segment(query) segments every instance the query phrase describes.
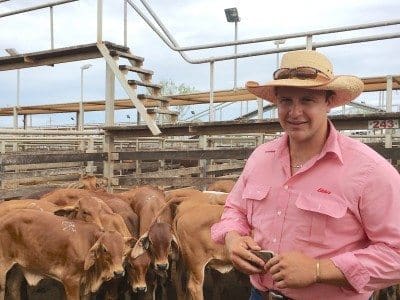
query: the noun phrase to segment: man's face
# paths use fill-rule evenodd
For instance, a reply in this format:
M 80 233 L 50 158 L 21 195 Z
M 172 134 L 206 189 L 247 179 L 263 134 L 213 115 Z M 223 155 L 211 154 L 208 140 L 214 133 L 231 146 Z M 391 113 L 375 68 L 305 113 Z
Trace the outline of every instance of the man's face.
M 278 115 L 281 126 L 289 136 L 290 141 L 297 143 L 317 142 L 322 141 L 326 138 L 327 122 L 327 113 L 329 110 L 329 101 L 326 101 L 326 91 L 313 90 L 293 87 L 278 87 L 276 90 L 277 99 Z

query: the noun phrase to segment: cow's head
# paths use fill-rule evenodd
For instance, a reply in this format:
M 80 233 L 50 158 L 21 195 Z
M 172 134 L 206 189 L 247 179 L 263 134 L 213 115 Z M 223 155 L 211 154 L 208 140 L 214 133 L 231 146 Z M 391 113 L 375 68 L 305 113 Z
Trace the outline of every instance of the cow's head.
M 86 277 L 88 282 L 87 288 L 89 288 L 91 292 L 96 292 L 99 288 L 103 281 L 107 281 L 115 277 L 120 277 L 124 275 L 123 260 L 123 254 L 125 246 L 125 241 L 121 235 L 114 231 L 105 231 L 90 249 L 85 258 L 84 265 L 84 269 L 87 273 Z
M 62 208 L 54 212 L 54 214 L 59 215 L 65 216 L 71 219 L 81 220 L 83 221 L 97 224 L 103 230 L 103 225 L 100 219 L 100 216 L 102 212 L 102 201 L 96 197 L 87 196 L 81 198 L 77 201 L 75 205 Z
M 145 250 L 143 253 L 136 257 L 132 257 L 132 253 L 128 256 L 127 273 L 129 282 L 131 286 L 133 292 L 137 293 L 138 292 L 143 293 L 147 291 L 146 275 L 151 263 L 151 259 L 150 254 Z
M 150 226 L 149 231 L 142 235 L 134 247 L 132 252 L 133 257 L 137 257 L 143 253 L 147 251 L 154 259 L 154 266 L 155 270 L 164 271 L 168 269 L 169 265 L 168 256 L 173 251 L 178 251 L 178 244 L 177 240 L 175 236 L 172 232 L 171 226 L 166 223 L 161 222 L 159 223 L 154 223 Z

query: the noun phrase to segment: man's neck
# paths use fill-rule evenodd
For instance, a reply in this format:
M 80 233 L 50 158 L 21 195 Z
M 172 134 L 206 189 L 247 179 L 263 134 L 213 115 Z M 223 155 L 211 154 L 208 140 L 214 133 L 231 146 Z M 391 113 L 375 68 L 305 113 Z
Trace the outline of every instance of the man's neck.
M 310 159 L 321 152 L 324 146 L 329 134 L 329 128 L 328 124 L 325 130 L 321 130 L 320 134 L 312 139 L 301 142 L 298 142 L 289 138 L 289 147 L 290 155 L 292 163 L 299 164 L 303 164 Z

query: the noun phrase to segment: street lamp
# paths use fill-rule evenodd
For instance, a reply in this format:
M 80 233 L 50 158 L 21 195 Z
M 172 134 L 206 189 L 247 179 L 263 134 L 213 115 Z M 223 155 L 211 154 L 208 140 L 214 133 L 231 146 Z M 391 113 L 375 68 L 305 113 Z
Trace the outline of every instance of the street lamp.
M 79 113 L 78 126 L 78 130 L 82 131 L 83 129 L 84 119 L 83 100 L 83 71 L 93 66 L 90 64 L 86 64 L 80 67 L 81 71 L 81 96 L 79 106 Z
M 238 22 L 240 21 L 240 17 L 239 17 L 237 8 L 235 7 L 233 8 L 228 8 L 224 10 L 226 16 L 227 22 L 234 22 L 235 24 L 235 36 L 234 38 L 235 42 L 237 41 L 238 37 Z M 234 90 L 238 89 L 237 88 L 237 58 L 235 58 L 234 61 Z M 236 56 L 237 52 L 237 46 L 235 43 L 234 48 L 234 53 Z
M 20 69 L 17 69 L 17 87 L 16 102 L 16 106 L 14 106 L 13 111 L 13 122 L 14 128 L 18 128 L 18 118 L 17 111 L 19 107 L 20 91 Z M 8 48 L 4 50 L 11 56 L 15 56 L 19 54 L 15 49 L 16 48 Z
M 284 39 L 280 39 L 282 40 L 275 40 L 274 43 L 277 47 L 277 49 L 279 49 L 279 45 L 283 44 L 287 41 Z M 278 70 L 279 66 L 279 52 L 277 52 L 277 57 L 276 66 L 278 67 L 276 67 Z

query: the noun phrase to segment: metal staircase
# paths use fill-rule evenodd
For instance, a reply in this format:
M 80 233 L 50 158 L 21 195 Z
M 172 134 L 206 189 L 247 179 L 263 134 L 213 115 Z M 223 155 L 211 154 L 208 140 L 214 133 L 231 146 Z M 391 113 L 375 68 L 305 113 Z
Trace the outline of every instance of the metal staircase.
M 141 119 L 143 119 L 153 134 L 153 135 L 157 135 L 161 133 L 156 122 L 158 115 L 165 115 L 169 116 L 172 123 L 176 123 L 179 112 L 169 110 L 169 103 L 167 98 L 161 96 L 161 90 L 162 86 L 157 84 L 152 83 L 153 71 L 144 69 L 142 67 L 144 58 L 131 54 L 129 49 L 125 52 L 112 49 L 110 51 L 104 43 L 97 43 L 97 47 L 130 99 L 131 99 L 138 112 Z M 149 94 L 137 94 L 137 90 L 138 86 L 146 88 Z M 150 101 L 156 104 L 154 108 L 146 108 L 143 103 L 145 101 Z M 127 78 L 132 73 L 136 74 L 139 80 Z M 119 63 L 120 58 L 127 60 L 129 65 Z

